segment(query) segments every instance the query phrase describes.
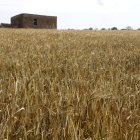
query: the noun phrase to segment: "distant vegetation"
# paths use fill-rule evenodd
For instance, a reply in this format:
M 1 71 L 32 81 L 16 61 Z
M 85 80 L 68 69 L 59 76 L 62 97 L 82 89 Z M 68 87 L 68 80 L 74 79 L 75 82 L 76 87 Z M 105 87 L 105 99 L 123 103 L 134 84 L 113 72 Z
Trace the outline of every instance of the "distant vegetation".
M 92 26 L 91 28 L 90 26 L 89 30 L 93 30 Z
M 101 30 L 106 30 L 106 28 L 101 28 Z
M 103 28 L 99 29 L 102 30 L 120 30 L 116 27 L 111 27 L 113 28 L 107 28 L 109 29 Z M 132 30 L 134 29 L 130 26 L 125 27 L 127 28 L 119 29 L 122 30 Z M 98 28 L 93 29 L 91 26 L 89 29 L 83 29 L 86 30 L 98 30 Z M 136 29 L 139 30 L 140 30 L 140 28 Z
M 113 27 L 113 28 L 110 29 L 112 30 L 118 30 L 117 27 Z

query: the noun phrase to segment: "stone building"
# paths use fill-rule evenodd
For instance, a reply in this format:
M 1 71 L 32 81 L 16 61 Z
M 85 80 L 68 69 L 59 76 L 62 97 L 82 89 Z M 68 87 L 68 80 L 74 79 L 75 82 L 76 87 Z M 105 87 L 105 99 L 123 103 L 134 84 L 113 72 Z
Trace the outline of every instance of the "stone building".
M 11 28 L 31 28 L 46 29 L 57 29 L 57 17 L 55 16 L 45 16 L 41 15 L 27 14 L 20 14 L 18 15 L 17 15 L 13 17 L 11 17 Z

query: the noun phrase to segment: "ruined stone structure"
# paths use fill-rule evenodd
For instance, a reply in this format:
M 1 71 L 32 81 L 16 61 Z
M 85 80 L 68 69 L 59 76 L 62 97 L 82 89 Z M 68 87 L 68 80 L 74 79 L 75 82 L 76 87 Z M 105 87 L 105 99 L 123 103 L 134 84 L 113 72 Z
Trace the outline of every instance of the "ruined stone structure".
M 11 18 L 11 24 L 5 23 L 1 23 L 0 28 L 30 28 L 45 29 L 57 29 L 57 17 L 55 16 L 45 16 L 41 15 L 27 14 L 20 14 L 18 15 L 17 15 Z
M 3 28 L 10 28 L 11 26 L 11 24 L 5 23 L 1 23 L 0 27 Z
M 42 28 L 51 29 L 57 29 L 57 17 L 55 16 L 45 16 L 41 15 L 27 14 L 20 14 L 18 15 L 17 15 L 11 18 L 11 27 L 14 28 L 37 28 L 44 29 Z

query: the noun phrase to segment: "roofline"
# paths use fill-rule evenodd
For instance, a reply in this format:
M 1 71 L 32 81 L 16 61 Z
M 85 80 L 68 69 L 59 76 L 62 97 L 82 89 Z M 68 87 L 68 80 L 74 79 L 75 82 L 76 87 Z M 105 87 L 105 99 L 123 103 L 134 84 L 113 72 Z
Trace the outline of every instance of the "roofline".
M 23 13 L 13 16 L 14 17 L 21 15 L 33 15 L 40 16 L 53 17 L 58 17 L 56 16 L 49 16 L 45 15 L 33 14 L 26 13 Z

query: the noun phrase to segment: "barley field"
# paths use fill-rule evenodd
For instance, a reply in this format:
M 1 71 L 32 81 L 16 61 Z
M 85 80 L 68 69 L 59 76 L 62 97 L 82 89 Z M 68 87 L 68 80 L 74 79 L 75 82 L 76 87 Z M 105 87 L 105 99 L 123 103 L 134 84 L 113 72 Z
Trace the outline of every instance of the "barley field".
M 74 30 L 18 29 L 1 29 L 0 30 L 0 140 L 84 140 L 140 140 L 140 31 L 106 31 Z

